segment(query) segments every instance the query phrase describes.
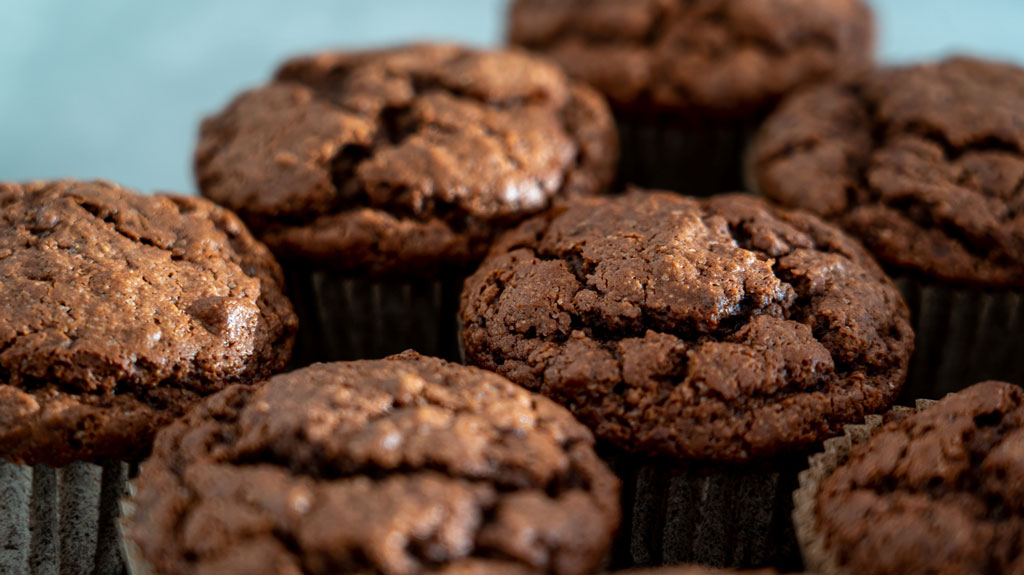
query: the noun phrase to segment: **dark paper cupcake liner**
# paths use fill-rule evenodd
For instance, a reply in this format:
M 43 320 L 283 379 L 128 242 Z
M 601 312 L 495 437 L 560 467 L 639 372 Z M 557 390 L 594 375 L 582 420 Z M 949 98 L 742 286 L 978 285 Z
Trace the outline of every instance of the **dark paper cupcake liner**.
M 463 278 L 459 276 L 441 280 L 418 280 L 412 281 L 356 279 L 329 272 L 290 268 L 286 267 L 289 294 L 299 317 L 300 324 L 291 366 L 297 368 L 318 362 L 381 358 L 410 349 L 429 355 L 451 360 L 458 360 L 456 316 Z
M 798 487 L 793 494 L 793 521 L 802 556 L 807 570 L 822 575 L 855 575 L 842 567 L 828 549 L 825 536 L 819 532 L 817 521 L 817 498 L 822 484 L 836 469 L 847 461 L 853 446 L 868 440 L 883 423 L 883 415 L 869 415 L 864 424 L 846 426 L 843 435 L 825 441 L 822 451 L 809 457 L 807 469 L 799 474 Z M 917 410 L 927 409 L 936 402 L 929 400 L 919 400 L 916 407 Z M 915 411 L 911 408 L 897 406 L 892 411 Z
M 916 337 L 915 350 L 902 394 L 902 403 L 910 403 L 919 398 L 936 399 L 984 380 L 1001 380 L 1024 386 L 1024 293 L 1017 291 L 955 288 L 915 277 L 897 277 L 896 281 L 911 310 Z
M 1024 386 L 1024 290 L 955 287 L 926 277 L 890 272 L 910 310 L 915 334 L 915 349 L 900 398 L 900 403 L 911 404 L 918 399 L 938 399 L 984 380 L 1002 380 Z M 746 170 L 748 185 L 753 184 L 752 156 L 748 156 Z M 759 193 L 755 185 L 750 190 Z
M 743 189 L 742 172 L 743 157 L 756 125 L 754 122 L 698 122 L 682 123 L 676 118 L 638 117 L 618 117 L 621 147 L 619 187 L 632 183 L 644 188 L 672 190 L 693 196 L 708 196 L 718 193 L 739 191 Z
M 792 491 L 795 487 L 797 474 L 806 464 L 806 458 L 791 458 L 765 466 L 723 466 L 696 464 L 688 466 L 667 460 L 631 456 L 606 447 L 604 457 L 623 482 L 623 522 L 613 559 L 616 568 L 643 567 L 685 563 L 694 563 L 722 567 L 759 567 L 770 565 L 781 568 L 800 569 L 800 559 L 791 520 Z
M 118 525 L 119 502 L 125 492 L 128 470 L 128 465 L 117 460 L 101 464 L 73 463 L 59 469 L 43 465 L 29 466 L 0 462 L 0 539 L 0 573 L 7 575 L 79 574 L 116 575 L 124 571 Z

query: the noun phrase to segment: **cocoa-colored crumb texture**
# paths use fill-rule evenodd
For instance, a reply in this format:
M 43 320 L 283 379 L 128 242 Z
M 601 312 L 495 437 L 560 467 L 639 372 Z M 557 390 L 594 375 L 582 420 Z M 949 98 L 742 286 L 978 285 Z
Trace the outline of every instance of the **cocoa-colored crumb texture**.
M 825 85 L 794 94 L 767 120 L 752 150 L 753 181 L 763 194 L 786 205 L 804 208 L 834 220 L 863 241 L 886 265 L 936 278 L 964 284 L 1024 287 L 1024 69 L 1010 65 L 960 58 L 932 64 L 880 70 L 859 83 Z
M 510 10 L 510 41 L 550 56 L 564 66 L 571 76 L 587 81 L 606 94 L 615 108 L 644 112 L 667 110 L 702 118 L 711 115 L 730 117 L 751 116 L 768 109 L 793 88 L 828 78 L 854 76 L 869 67 L 873 60 L 874 22 L 868 6 L 858 0 L 516 0 Z
M 281 270 L 266 247 L 256 241 L 237 217 L 203 199 L 168 196 L 144 196 L 106 182 L 56 181 L 0 185 L 0 456 L 15 463 L 62 465 L 72 461 L 105 458 L 132 459 L 147 451 L 157 428 L 179 415 L 193 402 L 230 384 L 266 377 L 286 364 L 298 322 L 284 294 Z
M 712 567 L 701 567 L 695 566 L 681 565 L 674 567 L 665 567 L 658 569 L 647 569 L 636 571 L 623 571 L 614 575 L 777 575 L 776 571 L 771 570 L 743 571 L 732 571 L 725 569 L 716 569 Z
M 913 340 L 906 307 L 895 287 L 861 247 L 837 229 L 808 214 L 779 209 L 751 196 L 727 195 L 701 201 L 672 194 L 635 191 L 622 197 L 583 200 L 529 221 L 502 238 L 478 271 L 466 282 L 460 310 L 467 359 L 566 405 L 599 436 L 635 453 L 740 462 L 805 449 L 867 414 L 886 410 L 904 382 Z
M 828 550 L 848 572 L 866 575 L 901 573 L 946 573 L 992 575 L 1024 572 L 1021 544 L 1024 529 L 1024 391 L 1011 384 L 987 381 L 952 395 L 906 419 L 885 425 L 868 441 L 853 447 L 849 460 L 824 481 L 818 496 L 817 521 Z
M 380 51 L 326 53 L 292 60 L 283 65 L 271 83 L 238 96 L 223 112 L 204 120 L 194 164 L 202 194 L 237 211 L 278 255 L 345 272 L 400 274 L 473 264 L 485 254 L 493 233 L 545 208 L 559 198 L 603 192 L 613 178 L 618 155 L 617 133 L 606 103 L 594 90 L 568 80 L 555 64 L 521 51 L 480 51 L 448 45 L 419 45 Z
M 491 373 L 407 352 L 389 359 L 316 365 L 271 379 L 259 389 L 237 386 L 212 397 L 159 435 L 152 458 L 141 467 L 132 537 L 162 575 L 298 574 L 471 575 L 592 574 L 608 549 L 618 521 L 618 482 L 595 454 L 592 434 L 564 409 Z

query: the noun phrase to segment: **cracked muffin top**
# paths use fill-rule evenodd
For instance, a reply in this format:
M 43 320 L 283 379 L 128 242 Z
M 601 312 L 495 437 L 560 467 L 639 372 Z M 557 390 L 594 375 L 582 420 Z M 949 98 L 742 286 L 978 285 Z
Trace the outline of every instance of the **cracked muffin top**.
M 602 192 L 612 180 L 618 155 L 616 130 L 606 104 L 594 90 L 570 81 L 552 62 L 518 51 L 479 51 L 447 45 L 418 45 L 382 51 L 320 54 L 286 62 L 270 84 L 242 94 L 221 113 L 204 121 L 194 163 L 201 194 L 237 211 L 249 225 L 278 255 L 353 273 L 402 274 L 473 264 L 485 254 L 494 233 L 548 207 L 555 199 Z
M 985 382 L 951 395 L 928 408 L 884 425 L 868 441 L 854 446 L 848 460 L 823 482 L 818 497 L 817 521 L 827 547 L 841 566 L 852 573 L 868 575 L 899 573 L 955 573 L 962 574 L 1019 573 L 1024 566 L 1020 545 L 1024 523 L 1024 487 L 1020 481 L 1024 468 L 1024 391 L 1008 383 Z
M 855 241 L 810 214 L 776 208 L 752 196 L 726 195 L 701 201 L 672 194 L 634 191 L 622 197 L 581 200 L 527 222 L 499 240 L 479 270 L 465 283 L 460 312 L 467 359 L 566 405 L 600 437 L 635 453 L 738 463 L 804 449 L 840 431 L 843 424 L 889 407 L 903 384 L 913 343 L 907 308 L 893 284 Z
M 885 265 L 955 283 L 1024 287 L 1024 69 L 1004 64 L 960 58 L 933 64 L 880 70 L 858 83 L 819 86 L 793 95 L 765 122 L 750 156 L 753 185 L 767 196 L 786 205 L 804 208 L 833 220 L 861 239 Z
M 203 199 L 165 196 L 144 196 L 105 182 L 55 181 L 0 185 L 0 457 L 19 463 L 61 465 L 78 460 L 133 459 L 148 451 L 155 431 L 198 399 L 233 383 L 263 378 L 284 367 L 298 322 L 282 290 L 281 270 L 266 247 L 255 240 L 237 217 Z
M 408 352 L 387 359 L 316 365 L 273 378 L 260 388 L 235 386 L 216 395 L 159 434 L 153 455 L 142 467 L 131 534 L 145 556 L 162 574 L 272 573 L 422 575 L 470 575 L 589 574 L 602 560 L 618 522 L 618 482 L 595 454 L 592 434 L 563 408 L 492 373 Z
M 678 565 L 674 567 L 665 567 L 658 569 L 648 569 L 618 572 L 614 575 L 777 575 L 776 571 L 771 570 L 743 571 L 734 571 L 723 569 L 716 569 L 713 567 L 707 567 L 682 565 Z
M 587 81 L 607 96 L 615 108 L 642 111 L 670 110 L 692 116 L 749 116 L 769 109 L 782 96 L 796 87 L 831 77 L 855 75 L 872 64 L 874 27 L 871 12 L 861 0 L 517 0 L 511 7 L 510 41 L 550 56 L 563 65 L 571 76 Z

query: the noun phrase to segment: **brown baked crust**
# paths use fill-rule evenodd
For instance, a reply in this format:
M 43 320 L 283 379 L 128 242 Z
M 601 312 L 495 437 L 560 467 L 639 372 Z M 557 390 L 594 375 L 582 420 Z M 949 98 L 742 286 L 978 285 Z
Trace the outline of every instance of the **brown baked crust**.
M 680 565 L 673 567 L 665 567 L 658 569 L 648 569 L 618 572 L 614 575 L 777 575 L 778 571 L 760 569 L 756 571 L 732 571 L 724 569 L 716 569 L 713 567 L 705 567 L 685 565 Z
M 211 398 L 160 434 L 152 458 L 145 463 L 140 477 L 132 537 L 163 575 L 215 573 L 379 573 L 388 575 L 526 573 L 591 574 L 607 550 L 618 521 L 618 481 L 594 453 L 592 434 L 564 409 L 491 373 L 408 352 L 383 360 L 321 364 L 272 378 L 262 388 L 233 387 Z
M 609 98 L 614 108 L 641 111 L 669 110 L 697 117 L 712 115 L 743 118 L 767 110 L 785 94 L 799 86 L 829 78 L 856 75 L 872 64 L 874 25 L 870 9 L 860 0 L 537 0 L 515 0 L 510 11 L 510 41 L 553 57 L 574 77 L 590 82 Z
M 702 201 L 671 194 L 633 192 L 625 196 L 577 201 L 562 209 L 529 221 L 501 239 L 479 269 L 465 284 L 460 313 L 467 359 L 566 405 L 601 437 L 635 453 L 740 462 L 803 449 L 841 430 L 843 424 L 889 408 L 903 383 L 914 341 L 906 307 L 894 285 L 855 241 L 810 214 L 779 209 L 751 196 L 725 195 Z
M 777 575 L 778 571 L 760 569 L 756 571 L 732 571 L 725 569 L 716 569 L 713 567 L 705 567 L 693 565 L 678 565 L 674 567 L 665 567 L 658 569 L 647 569 L 628 571 L 621 571 L 614 575 Z
M 881 70 L 859 83 L 821 86 L 794 95 L 764 124 L 752 151 L 753 176 L 757 187 L 767 196 L 786 205 L 804 208 L 834 220 L 862 240 L 886 265 L 960 284 L 1024 287 L 1024 68 L 984 61 L 959 58 L 933 64 Z
M 321 54 L 287 61 L 270 84 L 242 94 L 221 113 L 204 121 L 194 163 L 200 190 L 206 196 L 237 211 L 280 257 L 301 259 L 341 271 L 405 274 L 476 263 L 485 253 L 493 234 L 543 209 L 559 198 L 603 192 L 612 180 L 618 156 L 617 132 L 605 101 L 591 89 L 570 81 L 552 62 L 518 51 L 480 51 L 448 45 L 417 45 L 381 51 Z
M 148 451 L 155 430 L 180 414 L 194 401 L 228 385 L 265 377 L 283 368 L 289 357 L 298 320 L 284 295 L 281 270 L 266 247 L 256 241 L 236 216 L 199 198 L 140 195 L 107 182 L 54 181 L 21 184 L 0 182 L 0 344 L 0 456 L 16 463 L 61 465 L 71 461 L 104 458 L 132 459 Z
M 614 575 L 776 575 L 779 573 L 771 569 L 760 569 L 756 571 L 732 571 L 725 569 L 716 569 L 713 567 L 705 567 L 693 565 L 678 565 L 674 567 L 665 567 L 658 569 L 648 569 L 618 572 Z
M 970 387 L 908 417 L 886 424 L 866 442 L 853 446 L 849 460 L 824 481 L 818 495 L 817 520 L 828 548 L 850 573 L 869 575 L 899 573 L 956 573 L 961 574 L 1018 573 L 1024 564 L 1019 542 L 1024 534 L 1024 493 L 1019 479 L 1024 471 L 1024 391 L 1008 383 L 986 382 Z

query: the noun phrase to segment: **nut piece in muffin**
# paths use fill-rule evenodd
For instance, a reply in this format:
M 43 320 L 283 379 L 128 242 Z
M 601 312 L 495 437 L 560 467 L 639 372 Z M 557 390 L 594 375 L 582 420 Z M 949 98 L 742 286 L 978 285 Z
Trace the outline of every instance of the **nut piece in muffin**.
M 160 434 L 152 457 L 142 466 L 130 535 L 160 574 L 252 573 L 510 574 L 591 574 L 605 554 L 618 521 L 618 482 L 593 451 L 593 436 L 564 409 L 491 373 L 409 353 L 386 359 L 316 365 L 273 378 L 260 388 L 235 386 L 211 398 Z
M 303 324 L 303 347 L 322 346 L 308 360 L 341 359 L 385 355 L 408 348 L 446 354 L 454 348 L 454 326 L 442 303 L 455 307 L 462 275 L 484 256 L 495 234 L 567 197 L 603 192 L 613 178 L 618 151 L 614 122 L 603 99 L 595 91 L 569 79 L 553 62 L 515 50 L 483 51 L 449 45 L 419 45 L 364 52 L 331 52 L 294 59 L 284 64 L 270 83 L 240 95 L 227 108 L 203 122 L 194 166 L 201 194 L 236 211 L 278 256 L 287 271 Z M 420 302 L 408 294 L 438 292 Z
M 868 575 L 898 573 L 956 573 L 961 574 L 1018 573 L 1024 565 L 1019 543 L 1022 536 L 1021 471 L 1024 461 L 1024 393 L 1019 387 L 999 382 L 985 382 L 951 395 L 929 407 L 887 423 L 866 440 L 852 447 L 848 460 L 823 480 L 816 498 L 816 530 L 823 539 L 832 567 L 824 572 Z
M 236 216 L 203 199 L 168 196 L 144 196 L 106 182 L 53 181 L 21 184 L 0 182 L 0 378 L 0 457 L 17 464 L 62 466 L 71 462 L 106 459 L 132 460 L 146 453 L 157 428 L 183 413 L 194 402 L 233 383 L 251 383 L 282 369 L 288 361 L 297 321 L 283 290 L 281 270 L 266 247 L 255 240 Z
M 931 64 L 878 70 L 859 82 L 822 85 L 793 95 L 766 121 L 748 158 L 753 186 L 774 201 L 814 212 L 837 223 L 862 241 L 898 280 L 913 313 L 922 353 L 914 361 L 907 390 L 915 397 L 939 397 L 982 379 L 1003 379 L 1023 385 L 1024 314 L 1018 313 L 1024 297 L 1024 68 L 974 59 L 958 58 Z
M 510 11 L 510 42 L 553 57 L 574 77 L 590 83 L 609 98 L 618 119 L 623 138 L 623 177 L 633 183 L 701 194 L 738 190 L 740 159 L 750 132 L 783 96 L 797 88 L 823 80 L 857 75 L 870 67 L 873 59 L 874 22 L 868 6 L 859 0 L 515 0 Z

